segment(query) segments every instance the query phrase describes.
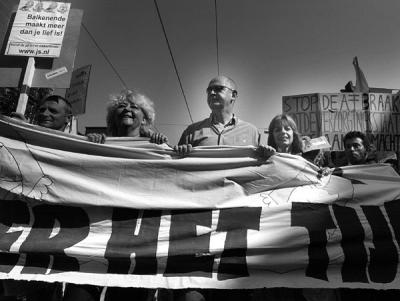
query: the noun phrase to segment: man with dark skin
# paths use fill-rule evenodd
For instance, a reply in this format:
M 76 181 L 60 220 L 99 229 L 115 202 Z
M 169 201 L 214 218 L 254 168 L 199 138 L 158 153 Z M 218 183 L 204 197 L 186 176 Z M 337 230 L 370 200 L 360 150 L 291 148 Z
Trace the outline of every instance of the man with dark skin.
M 365 134 L 361 132 L 357 131 L 351 131 L 346 134 L 343 139 L 344 145 L 344 149 L 348 165 L 360 165 L 364 164 L 375 163 L 373 159 L 367 157 L 370 150 L 370 144 L 369 140 Z M 345 301 L 362 300 L 399 300 L 399 295 L 398 290 L 385 290 L 363 289 L 340 289 L 341 300 Z
M 238 96 L 237 87 L 236 83 L 228 77 L 224 76 L 217 76 L 210 81 L 206 90 L 207 96 L 207 102 L 211 112 L 210 116 L 203 120 L 190 125 L 183 133 L 178 144 L 174 149 L 179 155 L 185 155 L 191 151 L 192 147 L 201 146 L 226 145 L 243 146 L 249 145 L 258 146 L 260 137 L 256 127 L 253 125 L 237 118 L 233 113 L 233 108 Z
M 366 135 L 357 131 L 347 132 L 343 140 L 344 142 L 344 149 L 347 161 L 349 165 L 359 165 L 367 163 L 367 155 L 369 148 L 369 143 Z

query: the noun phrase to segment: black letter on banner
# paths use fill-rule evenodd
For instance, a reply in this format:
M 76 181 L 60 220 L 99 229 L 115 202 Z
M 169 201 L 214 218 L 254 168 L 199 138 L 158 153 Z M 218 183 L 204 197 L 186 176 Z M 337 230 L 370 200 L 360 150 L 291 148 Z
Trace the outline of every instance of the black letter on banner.
M 79 264 L 77 258 L 66 256 L 64 250 L 78 243 L 87 237 L 89 232 L 89 219 L 87 214 L 82 208 L 56 205 L 39 205 L 32 208 L 35 220 L 31 231 L 26 240 L 21 246 L 21 253 L 27 253 L 26 263 L 21 273 L 45 273 L 50 264 L 50 255 L 53 255 L 53 264 L 51 268 L 51 272 L 64 271 L 79 271 Z M 56 235 L 50 238 L 52 232 L 57 219 L 59 223 L 60 229 Z
M 389 227 L 379 206 L 361 206 L 371 227 L 373 236 L 373 241 L 375 248 L 370 248 L 370 263 L 368 269 L 371 281 L 379 283 L 389 283 L 393 281 L 396 275 L 398 262 L 398 255 Z
M 212 277 L 212 269 L 214 261 L 214 255 L 210 254 L 209 249 L 211 229 L 209 233 L 197 235 L 196 225 L 200 225 L 207 228 L 211 228 L 212 221 L 212 210 L 193 211 L 183 210 L 175 210 L 171 212 L 170 240 L 167 263 L 164 275 L 169 274 L 174 274 L 170 276 L 177 276 L 177 274 L 185 274 L 190 273 L 190 276 L 207 277 Z
M 19 237 L 22 233 L 22 231 L 18 231 L 10 233 L 6 233 L 12 225 L 29 225 L 30 215 L 29 210 L 27 206 L 24 202 L 16 200 L 11 201 L 1 200 L 0 203 L 0 249 L 2 250 L 9 251 L 12 245 Z M 6 273 L 10 272 L 17 263 L 19 258 L 19 254 L 5 253 L 0 252 L 0 272 Z
M 291 214 L 291 227 L 305 227 L 309 233 L 310 243 L 308 248 L 309 262 L 306 271 L 306 276 L 324 280 L 328 280 L 326 273 L 329 262 L 329 257 L 326 249 L 327 241 L 327 236 L 326 231 L 329 229 L 335 229 L 336 227 L 331 216 L 328 205 L 324 204 L 304 203 L 293 202 Z
M 394 232 L 397 242 L 400 246 L 400 199 L 398 199 L 393 201 L 387 202 L 384 205 Z
M 364 230 L 354 209 L 349 207 L 333 205 L 333 210 L 340 229 L 342 234 L 342 239 L 341 244 L 344 254 L 344 261 L 342 267 L 342 278 L 343 282 L 369 282 L 366 273 L 366 269 L 368 260 L 368 256 L 364 244 L 365 235 Z
M 241 208 L 221 209 L 220 211 L 217 232 L 227 232 L 226 239 L 218 270 L 218 280 L 222 280 L 241 277 L 245 277 L 249 275 L 247 267 L 246 255 L 247 251 L 247 229 L 259 230 L 261 210 L 261 207 L 245 207 Z
M 134 209 L 118 208 L 114 208 L 112 219 L 112 233 L 106 249 L 105 256 L 109 263 L 108 268 L 108 273 L 128 274 L 131 266 L 131 254 L 135 252 L 135 265 L 132 274 L 157 274 L 157 260 L 156 256 L 159 228 L 160 228 L 161 210 L 146 210 L 142 211 Z M 141 219 L 141 223 L 136 235 L 134 235 L 138 222 L 139 212 L 143 212 Z

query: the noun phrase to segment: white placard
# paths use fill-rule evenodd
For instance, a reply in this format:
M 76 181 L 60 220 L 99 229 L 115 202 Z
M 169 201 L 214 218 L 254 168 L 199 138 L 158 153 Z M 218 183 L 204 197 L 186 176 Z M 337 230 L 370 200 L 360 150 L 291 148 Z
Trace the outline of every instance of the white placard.
M 7 45 L 5 55 L 12 55 L 38 57 L 59 57 L 62 45 L 70 8 L 70 3 L 46 1 L 25 0 L 21 0 L 16 15 Z

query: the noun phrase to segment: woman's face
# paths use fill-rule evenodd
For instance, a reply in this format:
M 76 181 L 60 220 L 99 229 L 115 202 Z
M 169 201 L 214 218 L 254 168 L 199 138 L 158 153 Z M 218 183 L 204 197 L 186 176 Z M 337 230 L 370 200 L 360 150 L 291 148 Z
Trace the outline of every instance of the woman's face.
M 144 114 L 140 107 L 139 107 L 135 101 L 131 102 L 127 101 L 122 101 L 118 106 L 115 112 L 115 120 L 117 125 L 118 123 L 118 127 L 122 127 L 139 128 L 143 122 L 144 120 Z
M 280 150 L 290 151 L 287 149 L 292 146 L 293 140 L 293 130 L 289 125 L 285 125 L 281 124 L 280 126 L 274 128 L 273 133 L 273 137 L 276 144 L 278 148 L 278 152 Z

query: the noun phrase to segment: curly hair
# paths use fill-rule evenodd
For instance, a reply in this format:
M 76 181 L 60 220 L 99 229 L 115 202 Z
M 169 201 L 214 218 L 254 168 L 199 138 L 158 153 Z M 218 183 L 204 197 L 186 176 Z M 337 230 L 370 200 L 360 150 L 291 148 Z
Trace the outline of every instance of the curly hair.
M 293 140 L 291 153 L 294 154 L 302 153 L 303 151 L 303 143 L 301 138 L 301 134 L 298 131 L 297 126 L 294 120 L 289 115 L 285 114 L 282 114 L 275 116 L 272 120 L 269 125 L 268 132 L 269 132 L 267 144 L 277 149 L 277 145 L 275 140 L 273 134 L 274 129 L 277 128 L 284 126 L 290 126 L 293 131 Z
M 343 143 L 345 143 L 347 139 L 348 140 L 355 138 L 359 138 L 362 140 L 364 148 L 368 151 L 372 150 L 371 149 L 371 145 L 369 140 L 367 136 L 363 133 L 359 131 L 351 131 L 347 133 L 346 133 L 344 137 L 343 138 Z
M 115 114 L 116 110 L 121 103 L 127 102 L 131 104 L 136 104 L 142 111 L 144 115 L 145 124 L 141 125 L 141 133 L 153 126 L 155 118 L 155 114 L 154 103 L 146 96 L 137 92 L 132 90 L 126 89 L 119 94 L 110 96 L 110 101 L 107 108 L 107 116 L 106 118 L 108 135 L 113 136 L 117 136 L 117 125 L 115 121 Z

